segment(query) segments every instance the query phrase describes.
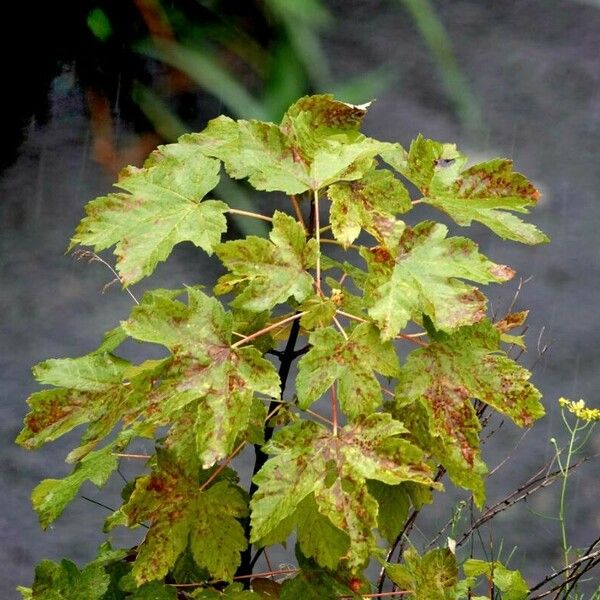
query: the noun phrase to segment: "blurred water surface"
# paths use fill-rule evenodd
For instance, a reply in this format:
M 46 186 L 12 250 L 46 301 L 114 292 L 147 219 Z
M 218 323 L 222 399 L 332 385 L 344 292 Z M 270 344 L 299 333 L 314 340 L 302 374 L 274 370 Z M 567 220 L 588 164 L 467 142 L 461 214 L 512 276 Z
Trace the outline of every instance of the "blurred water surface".
M 442 141 L 456 141 L 473 160 L 506 155 L 542 189 L 544 196 L 532 219 L 552 237 L 552 245 L 532 249 L 496 239 L 477 226 L 471 232 L 486 254 L 498 262 L 511 264 L 523 279 L 531 278 L 518 296 L 516 308 L 531 308 L 527 337 L 531 351 L 522 359 L 534 372 L 534 382 L 544 392 L 549 414 L 520 443 L 518 454 L 488 481 L 490 503 L 520 484 L 552 455 L 548 437 L 561 438 L 561 425 L 554 406 L 558 396 L 585 397 L 592 406 L 600 403 L 599 335 L 600 246 L 597 242 L 600 223 L 600 52 L 600 9 L 591 4 L 559 0 L 443 0 L 434 4 L 453 44 L 457 63 L 481 112 L 483 127 L 466 128 L 454 108 L 423 38 L 401 2 L 374 0 L 334 0 L 326 3 L 333 18 L 321 46 L 338 85 L 382 66 L 386 82 L 367 118 L 364 130 L 375 137 L 407 143 L 419 132 Z M 2 158 L 4 167 L 0 175 L 0 327 L 1 417 L 3 509 L 0 513 L 2 599 L 16 597 L 15 585 L 31 582 L 34 564 L 43 557 L 88 560 L 101 538 L 101 524 L 108 511 L 77 499 L 53 528 L 43 534 L 30 507 L 29 494 L 39 480 L 69 473 L 63 460 L 73 436 L 55 443 L 39 452 L 26 452 L 12 444 L 26 410 L 24 399 L 37 388 L 30 375 L 30 365 L 49 357 L 78 356 L 95 348 L 103 333 L 128 314 L 132 300 L 116 288 L 100 293 L 112 275 L 99 264 L 86 265 L 64 254 L 68 238 L 80 218 L 84 202 L 108 190 L 121 163 L 139 161 L 160 139 L 122 94 L 127 69 L 103 72 L 105 95 L 98 92 L 96 79 L 82 75 L 81 60 L 93 63 L 94 56 L 77 57 L 62 49 L 39 73 L 38 85 L 21 104 L 16 91 L 15 114 L 1 117 L 13 125 Z M 530 583 L 561 562 L 557 524 L 533 513 L 557 513 L 557 489 L 550 488 L 497 519 L 485 542 L 517 549 L 512 565 L 522 565 Z M 598 466 L 589 466 L 574 478 L 570 496 L 568 522 L 572 544 L 585 547 L 600 529 Z M 147 286 L 172 286 L 199 281 L 210 285 L 218 271 L 217 263 L 183 245 Z M 491 467 L 500 462 L 519 440 L 522 433 L 506 422 L 483 449 Z M 190 92 L 183 111 L 198 128 L 224 110 L 219 101 Z M 111 506 L 118 505 L 119 480 L 101 490 L 86 488 L 85 495 Z M 427 510 L 424 531 L 434 531 L 449 518 L 448 506 Z M 489 290 L 493 309 L 506 309 L 517 286 Z M 114 542 L 130 543 L 131 538 L 119 531 Z M 597 435 L 591 452 L 600 450 Z M 540 358 L 537 351 L 547 345 L 548 349 Z M 135 472 L 126 465 L 125 477 Z

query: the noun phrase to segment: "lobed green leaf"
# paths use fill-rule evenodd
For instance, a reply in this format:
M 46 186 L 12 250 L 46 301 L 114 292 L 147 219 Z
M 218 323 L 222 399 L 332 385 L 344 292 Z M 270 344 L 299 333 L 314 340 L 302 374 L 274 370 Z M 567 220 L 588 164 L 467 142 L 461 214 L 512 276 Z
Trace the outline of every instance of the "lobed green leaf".
M 448 469 L 449 474 L 456 483 L 472 489 L 479 505 L 483 503 L 483 484 L 479 476 L 485 472 L 479 456 L 479 431 L 481 427 L 470 399 L 478 399 L 511 418 L 517 425 L 528 426 L 545 414 L 540 400 L 541 394 L 528 380 L 531 374 L 508 357 L 500 349 L 501 334 L 488 320 L 469 327 L 464 327 L 423 348 L 412 351 L 401 368 L 396 391 L 396 414 L 403 420 L 422 446 L 431 449 L 436 459 Z
M 127 167 L 120 175 L 117 186 L 129 193 L 115 193 L 95 199 L 86 206 L 86 216 L 79 224 L 71 241 L 70 248 L 80 245 L 93 247 L 97 252 L 116 245 L 117 267 L 122 283 L 127 286 L 151 274 L 159 263 L 166 260 L 175 245 L 184 241 L 189 241 L 211 254 L 226 228 L 227 205 L 219 200 L 200 200 L 219 183 L 219 162 L 202 155 L 193 144 L 178 143 L 160 147 L 150 155 L 143 168 Z
M 399 362 L 393 345 L 389 342 L 382 342 L 377 329 L 372 324 L 360 323 L 352 332 L 347 340 L 336 330 L 331 327 L 317 330 L 309 336 L 310 351 L 299 361 L 296 385 L 299 407 L 307 408 L 335 384 L 337 389 L 342 410 L 352 419 L 371 413 L 381 405 L 382 399 L 381 387 L 374 372 L 390 377 L 398 374 Z
M 463 283 L 460 278 L 481 283 L 504 282 L 514 277 L 514 271 L 507 266 L 494 263 L 479 253 L 477 245 L 469 239 L 458 237 L 447 238 L 447 227 L 431 222 L 423 222 L 413 228 L 407 228 L 397 248 L 393 253 L 382 247 L 361 251 L 370 268 L 365 290 L 370 315 L 378 325 L 384 339 L 390 339 L 405 327 L 410 319 L 419 320 L 423 314 L 428 315 L 438 329 L 449 330 L 480 321 L 485 315 L 486 299 L 477 288 Z

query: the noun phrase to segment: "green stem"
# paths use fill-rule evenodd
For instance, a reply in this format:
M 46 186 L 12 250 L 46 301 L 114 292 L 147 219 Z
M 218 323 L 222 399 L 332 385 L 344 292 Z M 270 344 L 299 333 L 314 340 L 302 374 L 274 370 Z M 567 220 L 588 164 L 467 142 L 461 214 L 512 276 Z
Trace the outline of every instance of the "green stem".
M 561 489 L 559 513 L 559 518 L 561 530 L 562 546 L 565 567 L 569 565 L 569 548 L 567 545 L 566 518 L 566 505 L 565 503 L 570 464 L 573 453 L 573 448 L 578 430 L 579 419 L 577 421 L 574 428 L 569 428 L 571 435 L 569 443 L 565 465 L 563 466 L 559 458 L 559 464 L 563 478 Z M 569 576 L 568 569 L 565 573 L 565 577 Z
M 229 208 L 227 212 L 231 214 L 245 216 L 265 221 L 272 222 L 272 217 L 249 211 L 241 210 L 242 209 Z

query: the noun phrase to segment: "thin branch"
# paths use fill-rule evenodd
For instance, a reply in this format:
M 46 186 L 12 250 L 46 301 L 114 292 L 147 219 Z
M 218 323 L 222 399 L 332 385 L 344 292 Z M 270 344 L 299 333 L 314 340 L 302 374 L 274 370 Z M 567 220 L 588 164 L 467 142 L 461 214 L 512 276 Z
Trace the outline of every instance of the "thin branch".
M 200 487 L 198 491 L 200 492 L 206 489 L 221 473 L 231 462 L 244 447 L 247 441 L 243 441 L 233 450 L 215 470 L 209 477 Z
M 396 337 L 396 339 L 402 339 L 423 347 L 427 347 L 428 345 L 427 343 L 417 339 L 418 334 L 405 334 L 399 333 Z
M 321 269 L 320 226 L 319 196 L 318 190 L 314 190 L 314 200 L 313 204 L 314 208 L 314 236 L 317 243 L 316 279 L 316 289 L 319 296 L 323 295 L 321 288 Z
M 310 349 L 310 345 L 308 344 L 303 347 L 293 352 L 293 355 L 294 359 L 307 353 Z
M 83 495 L 79 496 L 84 500 L 101 507 L 111 512 L 115 512 L 116 509 L 113 508 L 103 503 Z
M 326 238 L 321 238 L 320 241 L 322 243 L 330 244 L 344 247 L 344 249 L 346 249 L 351 248 L 356 250 L 360 250 L 360 246 L 353 244 L 346 245 L 339 241 L 334 239 Z
M 570 598 L 570 594 L 576 585 L 579 579 L 587 572 L 591 570 L 600 563 L 600 556 L 589 556 L 587 564 L 584 566 L 580 572 L 574 572 L 563 582 L 563 586 L 568 582 L 566 581 L 572 580 L 570 586 L 565 590 L 564 597 L 566 599 Z M 558 599 L 560 594 L 560 590 L 554 598 Z M 584 564 L 582 563 L 575 568 L 577 569 Z
M 563 573 L 570 570 L 576 571 L 578 568 L 572 569 L 593 558 L 592 554 L 594 549 L 600 542 L 600 536 L 590 545 L 583 556 L 556 572 L 547 576 L 539 582 L 530 588 L 530 592 L 536 591 L 538 589 L 545 586 L 549 582 L 558 577 Z
M 310 409 L 302 409 L 297 405 L 293 403 L 287 401 L 274 399 L 272 402 L 297 410 L 297 411 L 306 413 L 328 424 L 328 425 L 333 426 L 333 422 L 329 419 L 322 415 Z
M 297 313 L 296 318 L 293 322 L 288 339 L 280 359 L 279 375 L 280 383 L 280 399 L 272 399 L 269 409 L 270 413 L 280 408 L 292 364 L 296 358 L 294 354 L 295 347 L 300 333 L 300 322 L 298 317 L 305 313 Z M 246 575 L 252 572 L 254 565 L 263 551 L 263 548 L 259 549 L 253 558 L 251 554 L 252 545 L 248 545 L 241 555 L 241 562 L 238 568 L 238 574 L 242 575 Z M 250 480 L 251 481 L 249 493 L 251 498 L 254 494 L 257 488 L 253 478 L 266 462 L 268 458 L 261 445 L 255 444 L 255 460 Z M 267 420 L 267 424 L 264 431 L 264 440 L 266 444 L 272 437 L 274 432 L 274 427 L 269 425 Z M 245 524 L 246 536 L 249 537 L 250 529 L 250 524 L 248 519 Z M 311 216 L 311 232 L 313 220 Z
M 463 544 L 471 535 L 475 531 L 480 527 L 498 514 L 506 510 L 515 504 L 526 499 L 536 492 L 552 484 L 562 473 L 560 469 L 550 472 L 546 472 L 554 460 L 552 459 L 527 481 L 500 501 L 489 508 L 477 519 L 473 523 L 470 527 L 457 542 L 457 547 Z M 569 467 L 569 473 L 591 459 L 593 457 L 585 457 Z
M 101 507 L 109 511 L 114 513 L 115 509 L 107 505 L 83 495 L 80 495 L 81 498 L 91 503 Z M 141 526 L 146 529 L 149 529 L 149 526 L 143 523 L 137 523 Z
M 265 577 L 270 577 L 276 575 L 297 573 L 300 570 L 296 568 L 290 568 L 286 569 L 280 569 L 258 573 L 235 576 L 232 579 L 237 581 Z M 222 580 L 211 580 L 211 581 L 192 583 L 187 583 L 175 584 L 169 583 L 168 586 L 179 588 L 202 587 L 217 583 L 221 583 Z
M 231 348 L 236 348 L 240 346 L 277 328 L 288 323 L 300 318 L 307 313 L 307 311 L 303 311 L 290 316 L 282 320 L 272 324 L 250 335 L 245 337 L 231 345 Z
M 229 208 L 227 212 L 237 215 L 245 216 L 265 221 L 272 222 L 273 218 L 261 214 L 243 210 L 231 208 Z
M 339 321 L 335 316 L 333 316 L 333 320 L 336 326 L 346 341 L 349 339 L 347 334 L 343 327 Z
M 306 233 L 307 228 L 301 209 L 296 195 L 291 195 L 290 197 L 297 219 L 300 223 L 305 231 Z
M 390 598 L 404 596 L 414 593 L 410 591 L 392 591 L 390 592 L 381 592 L 364 594 L 360 594 L 361 598 Z M 338 599 L 346 599 L 357 598 L 355 596 L 344 595 L 346 596 L 339 596 Z
M 583 563 L 587 562 L 589 563 L 586 569 L 580 573 L 574 572 L 566 579 L 559 584 L 544 592 L 530 598 L 530 600 L 536 600 L 547 596 L 558 590 L 562 590 L 568 584 L 579 579 L 584 573 L 600 563 L 600 550 L 588 554 L 574 561 L 562 569 L 546 577 L 542 581 L 530 588 L 530 593 L 542 587 L 557 577 L 570 570 L 581 565 Z
M 398 334 L 397 338 L 406 340 L 416 344 L 425 347 L 429 345 L 421 340 L 415 339 L 421 336 L 426 335 L 426 331 L 425 333 L 405 334 Z M 336 313 L 346 317 L 353 320 L 364 323 L 369 323 L 370 321 L 361 317 L 346 312 L 341 310 L 337 310 Z
M 335 425 L 334 421 L 332 421 L 310 409 L 301 409 L 297 406 L 298 410 L 305 412 L 318 419 L 324 422 L 333 427 Z
M 526 436 L 531 429 L 527 428 L 520 437 L 511 451 L 498 465 L 491 470 L 488 476 L 489 477 L 495 473 L 505 464 L 511 459 L 513 458 L 515 452 L 520 444 Z M 501 424 L 504 422 L 503 420 Z
M 115 277 L 117 281 L 121 284 L 122 289 L 127 292 L 134 302 L 139 306 L 139 302 L 136 297 L 129 288 L 125 286 L 121 277 L 111 265 L 97 254 L 88 250 L 78 249 L 71 254 L 76 257 L 77 260 L 86 259 L 89 263 L 94 262 L 99 262 L 108 268 Z M 113 280 L 103 288 L 103 292 L 115 282 L 115 280 Z
M 331 389 L 331 410 L 332 414 L 333 436 L 337 438 L 338 432 L 338 411 L 337 388 L 336 384 L 335 382 Z

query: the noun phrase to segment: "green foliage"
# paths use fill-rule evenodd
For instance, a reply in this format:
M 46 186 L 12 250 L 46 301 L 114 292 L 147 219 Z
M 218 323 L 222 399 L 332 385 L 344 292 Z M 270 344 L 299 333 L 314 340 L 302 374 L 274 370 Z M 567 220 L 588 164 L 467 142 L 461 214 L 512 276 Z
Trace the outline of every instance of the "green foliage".
M 509 570 L 498 561 L 488 562 L 476 559 L 469 559 L 464 563 L 463 568 L 465 574 L 468 579 L 473 580 L 480 576 L 484 576 L 489 581 L 502 593 L 502 600 L 525 600 L 529 594 L 529 587 L 519 571 L 515 570 Z
M 444 224 L 409 219 L 422 201 L 437 206 L 463 226 L 477 219 L 504 238 L 537 244 L 547 238 L 512 215 L 533 206 L 539 194 L 507 161 L 497 160 L 463 170 L 465 160 L 452 145 L 417 138 L 409 148 L 368 138 L 359 131 L 368 106 L 353 106 L 324 95 L 302 98 L 287 110 L 280 124 L 218 117 L 203 131 L 156 150 L 141 169 L 126 168 L 117 185 L 125 191 L 91 201 L 71 243 L 103 250 L 114 246 L 121 280 L 125 287 L 151 274 L 179 242 L 189 241 L 219 258 L 225 270 L 213 291 L 228 298 L 230 308 L 197 287 L 149 291 L 94 352 L 83 357 L 47 360 L 33 369 L 39 382 L 53 387 L 34 393 L 18 443 L 33 450 L 85 424 L 81 442 L 67 457 L 76 467 L 66 478 L 44 480 L 32 494 L 43 527 L 55 521 L 87 480 L 101 487 L 117 468 L 127 444 L 139 437 L 155 439 L 156 447 L 137 479 L 124 487 L 122 506 L 107 519 L 106 528 L 148 526 L 141 542 L 128 553 L 97 560 L 80 570 L 71 563 L 41 563 L 32 590 L 21 589 L 25 597 L 94 600 L 196 598 L 351 598 L 372 591 L 362 572 L 371 560 L 382 560 L 407 523 L 410 509 L 420 510 L 442 488 L 438 468 L 446 469 L 454 483 L 471 491 L 478 505 L 483 504 L 485 465 L 480 455 L 480 407 L 485 405 L 525 427 L 543 415 L 539 392 L 528 381 L 530 374 L 500 350 L 508 331 L 524 322 L 525 312 L 494 323 L 485 318 L 486 298 L 476 284 L 507 282 L 515 272 L 486 258 L 471 240 L 450 236 Z M 233 178 L 246 179 L 257 189 L 292 194 L 291 201 L 279 194 L 270 215 L 236 212 L 272 222 L 269 239 L 253 236 L 222 242 L 228 204 L 204 198 L 218 184 L 220 163 Z M 422 556 L 408 549 L 401 565 L 386 564 L 388 576 L 416 598 L 454 598 L 460 591 L 455 558 L 449 550 L 435 549 Z M 248 590 L 251 552 L 286 540 L 295 534 L 299 567 L 282 583 L 260 578 Z M 240 485 L 230 463 L 246 444 L 256 444 L 257 460 L 249 495 Z M 164 357 L 133 364 L 118 355 L 125 339 L 162 346 Z M 497 567 L 495 585 L 504 593 L 517 594 L 519 582 Z M 423 198 L 411 199 L 402 179 L 382 167 L 385 161 L 422 191 Z M 325 255 L 331 243 L 344 253 L 359 250 L 358 263 Z M 397 339 L 420 346 L 401 361 Z M 295 390 L 286 383 L 295 374 Z
M 434 549 L 420 557 L 414 549 L 410 548 L 404 553 L 404 565 L 387 565 L 386 570 L 390 578 L 400 589 L 411 592 L 409 597 L 415 600 L 455 600 L 455 588 L 458 578 L 458 569 L 455 557 L 450 550 L 446 548 Z
M 137 550 L 137 558 L 133 567 L 133 574 L 138 584 L 164 577 L 189 545 L 194 560 L 200 567 L 204 567 L 218 579 L 231 580 L 239 563 L 239 553 L 245 549 L 247 544 L 243 528 L 238 519 L 248 515 L 247 501 L 243 491 L 228 480 L 218 480 L 209 489 L 202 489 L 197 473 L 175 461 L 167 454 L 162 452 L 158 455 L 157 465 L 151 474 L 138 478 L 130 497 L 120 509 L 117 517 L 113 516 L 110 526 L 123 520 L 123 524 L 134 527 L 146 521 L 152 522 L 144 540 Z
M 273 219 L 273 227 L 270 233 L 270 242 L 262 238 L 250 236 L 245 239 L 228 242 L 219 246 L 216 254 L 230 273 L 219 279 L 216 290 L 220 294 L 234 290 L 239 292 L 231 305 L 248 311 L 259 312 L 269 310 L 293 296 L 300 303 L 312 293 L 314 285 L 313 277 L 306 271 L 314 266 L 316 260 L 317 248 L 314 240 L 306 241 L 306 235 L 302 227 L 295 219 L 276 210 Z
M 115 193 L 97 199 L 87 204 L 86 215 L 77 228 L 71 242 L 70 248 L 80 245 L 93 246 L 96 252 L 116 245 L 117 267 L 123 283 L 128 286 L 151 274 L 159 263 L 167 259 L 175 245 L 183 241 L 189 241 L 211 254 L 226 228 L 225 213 L 228 207 L 224 202 L 201 199 L 219 183 L 219 163 L 199 154 L 193 145 L 180 143 L 159 147 L 147 160 L 143 168 L 128 167 L 120 175 L 117 187 L 130 193 Z
M 412 431 L 417 441 L 430 450 L 438 462 L 446 468 L 450 476 L 456 483 L 472 490 L 479 506 L 483 504 L 484 496 L 482 475 L 486 472 L 479 453 L 479 433 L 481 425 L 471 400 L 474 398 L 490 405 L 497 411 L 510 417 L 517 425 L 526 426 L 545 414 L 540 401 L 540 393 L 528 381 L 530 373 L 507 357 L 500 349 L 500 332 L 486 319 L 472 326 L 459 328 L 454 334 L 440 336 L 440 341 L 431 342 L 427 347 L 412 351 L 400 371 L 394 404 L 396 414 Z
M 382 403 L 382 390 L 374 372 L 390 377 L 397 375 L 399 370 L 398 359 L 393 346 L 390 342 L 382 342 L 376 328 L 370 324 L 362 323 L 353 330 L 348 339 L 344 339 L 341 333 L 330 327 L 318 329 L 309 336 L 310 351 L 299 362 L 299 372 L 296 382 L 299 407 L 306 408 L 323 396 L 327 390 L 336 385 L 341 408 L 351 419 L 374 412 Z

